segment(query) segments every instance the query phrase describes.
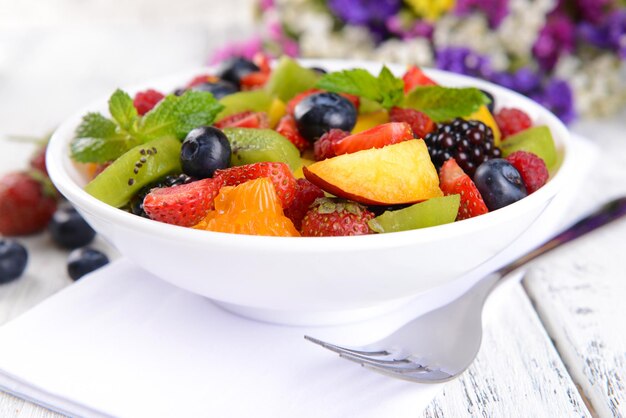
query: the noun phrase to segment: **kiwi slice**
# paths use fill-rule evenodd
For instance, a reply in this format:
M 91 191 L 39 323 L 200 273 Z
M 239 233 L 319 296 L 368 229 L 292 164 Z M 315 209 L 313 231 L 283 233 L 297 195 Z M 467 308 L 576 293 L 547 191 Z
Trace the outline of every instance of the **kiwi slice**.
M 127 204 L 131 197 L 137 193 L 141 188 L 172 172 L 180 172 L 180 154 L 181 144 L 179 140 L 173 137 L 163 137 L 132 148 L 116 160 L 93 180 L 86 185 L 85 191 L 103 202 L 115 207 L 121 207 Z
M 291 58 L 282 57 L 274 69 L 266 85 L 266 91 L 271 95 L 277 97 L 286 103 L 292 98 L 299 93 L 309 89 L 314 88 L 320 76 L 313 70 L 303 67 Z
M 273 100 L 272 96 L 268 92 L 261 90 L 254 90 L 250 91 L 244 91 L 231 94 L 224 97 L 218 101 L 225 107 L 216 118 L 216 121 L 228 116 L 246 111 L 264 112 L 268 112 L 272 104 Z
M 558 158 L 556 149 L 550 129 L 544 125 L 538 125 L 519 132 L 506 138 L 501 142 L 500 147 L 505 158 L 506 157 L 516 151 L 521 150 L 535 154 L 544 160 L 548 170 L 553 170 L 558 162 Z
M 386 211 L 368 222 L 371 229 L 378 233 L 395 232 L 423 228 L 454 222 L 457 215 L 460 203 L 460 195 L 455 194 L 441 197 L 435 197 L 399 210 L 391 211 Z
M 283 162 L 289 165 L 292 172 L 297 170 L 302 164 L 299 150 L 287 139 L 276 131 L 269 129 L 241 128 L 225 128 L 223 131 L 227 137 L 230 143 L 232 152 L 230 165 L 235 166 L 267 161 L 276 162 Z

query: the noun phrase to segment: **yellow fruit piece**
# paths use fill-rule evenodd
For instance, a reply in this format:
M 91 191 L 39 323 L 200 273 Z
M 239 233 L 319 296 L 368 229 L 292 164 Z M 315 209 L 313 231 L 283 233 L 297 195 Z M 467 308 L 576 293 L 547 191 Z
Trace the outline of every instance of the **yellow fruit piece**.
M 356 123 L 351 133 L 353 134 L 368 130 L 382 124 L 389 122 L 389 117 L 388 113 L 384 110 L 377 111 L 363 114 L 360 114 L 357 118 Z
M 315 161 L 311 159 L 302 157 L 301 160 L 302 164 L 299 167 L 299 168 L 294 171 L 293 174 L 296 179 L 300 178 L 304 178 L 303 169 L 304 166 L 312 165 Z
M 229 186 L 223 187 L 214 202 L 215 209 L 210 211 L 204 219 L 193 228 L 221 232 L 251 235 L 278 236 L 300 236 L 290 219 L 284 216 L 282 206 L 270 178 L 258 178 L 233 187 Z
M 501 141 L 501 133 L 497 124 L 493 116 L 489 110 L 484 104 L 478 110 L 465 118 L 467 120 L 475 120 L 479 121 L 483 123 L 492 129 L 494 137 L 494 142 L 495 146 L 499 146 Z
M 278 98 L 274 98 L 270 106 L 268 112 L 269 122 L 271 128 L 275 128 L 280 120 L 286 113 L 286 106 L 284 102 Z
M 342 155 L 314 163 L 303 170 L 307 179 L 329 193 L 365 204 L 396 204 L 413 203 L 444 195 L 439 187 L 438 174 L 430 158 L 426 145 L 422 139 L 414 139 L 376 149 L 370 149 Z

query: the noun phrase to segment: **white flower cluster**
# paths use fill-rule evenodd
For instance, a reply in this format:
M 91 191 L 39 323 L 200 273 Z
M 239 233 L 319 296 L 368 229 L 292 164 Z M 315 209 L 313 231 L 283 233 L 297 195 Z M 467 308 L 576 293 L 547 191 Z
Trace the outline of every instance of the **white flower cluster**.
M 546 24 L 546 16 L 556 5 L 556 0 L 509 0 L 509 6 L 510 12 L 501 23 L 496 33 L 500 43 L 507 53 L 522 61 L 527 62 L 530 58 L 532 54 L 532 48 L 542 27 Z
M 597 56 L 581 58 L 574 56 L 566 56 L 561 58 L 555 70 L 555 75 L 567 81 L 573 90 L 575 109 L 578 114 L 587 117 L 601 117 L 613 114 L 626 104 L 626 65 L 611 53 L 604 53 Z

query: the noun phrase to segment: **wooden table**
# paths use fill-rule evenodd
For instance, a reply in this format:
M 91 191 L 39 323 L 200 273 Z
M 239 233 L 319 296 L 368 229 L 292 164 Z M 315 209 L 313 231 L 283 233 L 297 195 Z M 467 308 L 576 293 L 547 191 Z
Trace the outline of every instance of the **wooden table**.
M 609 417 L 626 415 L 626 264 L 623 259 L 626 248 L 626 222 L 621 222 L 542 260 L 527 276 L 523 283 L 510 286 L 488 302 L 489 319 L 486 323 L 483 344 L 476 362 L 462 377 L 449 383 L 424 411 L 415 416 L 434 417 L 478 416 L 543 416 L 548 417 L 593 416 Z M 169 27 L 155 27 L 138 21 L 134 24 L 102 22 L 87 26 L 18 27 L 0 30 L 0 40 L 11 39 L 8 58 L 0 62 L 0 134 L 41 135 L 84 103 L 110 93 L 115 87 L 201 64 L 210 50 L 233 34 L 249 31 L 244 19 L 216 19 L 213 26 L 199 23 Z M 607 121 L 587 121 L 576 124 L 572 130 L 593 140 L 601 149 L 601 158 L 580 188 L 573 211 L 581 213 L 614 196 L 626 193 L 626 116 L 625 112 Z M 15 282 L 0 287 L 0 323 L 8 321 L 71 283 L 65 272 L 66 252 L 53 247 L 48 236 L 44 234 L 24 239 L 32 257 L 26 275 Z M 60 415 L 0 392 L 0 417 L 55 417 Z M 2 141 L 0 145 L 0 173 L 24 167 L 31 146 Z

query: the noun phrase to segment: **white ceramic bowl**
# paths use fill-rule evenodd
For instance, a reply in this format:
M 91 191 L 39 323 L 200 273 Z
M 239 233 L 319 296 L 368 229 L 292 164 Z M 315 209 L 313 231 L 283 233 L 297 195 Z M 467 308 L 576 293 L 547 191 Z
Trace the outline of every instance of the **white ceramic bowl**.
M 527 112 L 535 124 L 549 125 L 562 161 L 559 170 L 544 187 L 519 202 L 479 217 L 436 227 L 396 233 L 353 237 L 295 238 L 249 236 L 201 231 L 164 224 L 139 217 L 102 203 L 84 191 L 85 180 L 69 158 L 68 145 L 81 118 L 87 111 L 107 112 L 106 98 L 81 110 L 60 126 L 51 139 L 47 155 L 47 165 L 52 181 L 96 230 L 125 256 L 156 276 L 177 286 L 207 297 L 228 309 L 258 319 L 286 323 L 324 323 L 335 320 L 354 319 L 365 313 L 369 315 L 386 310 L 411 297 L 445 284 L 489 259 L 510 244 L 535 221 L 573 172 L 569 156 L 569 133 L 563 124 L 546 109 L 519 94 L 487 82 L 436 70 L 427 70 L 426 74 L 445 86 L 474 86 L 488 90 L 494 95 L 498 107 L 515 106 Z M 194 70 L 128 89 L 130 93 L 150 87 L 169 92 L 205 69 Z M 357 67 L 367 69 L 377 74 L 381 63 L 313 60 L 305 63 L 335 70 Z M 401 75 L 405 67 L 389 66 L 394 73 Z M 352 314 L 339 316 L 339 312 Z

